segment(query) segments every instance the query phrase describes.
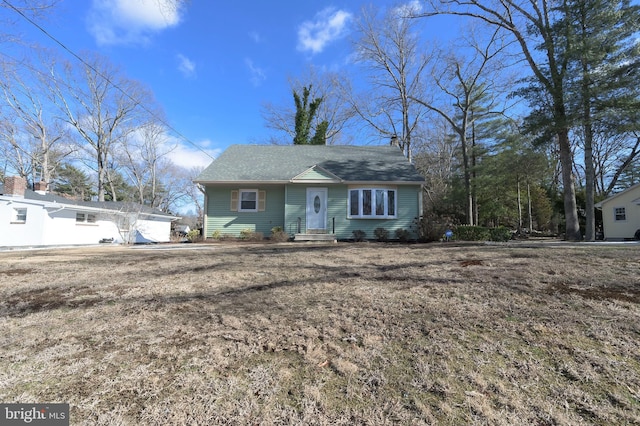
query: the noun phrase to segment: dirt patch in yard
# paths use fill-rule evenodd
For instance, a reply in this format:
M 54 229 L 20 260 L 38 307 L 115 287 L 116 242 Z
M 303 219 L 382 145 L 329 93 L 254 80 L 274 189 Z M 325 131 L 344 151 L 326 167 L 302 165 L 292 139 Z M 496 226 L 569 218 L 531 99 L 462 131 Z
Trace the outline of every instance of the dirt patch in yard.
M 0 275 L 13 276 L 20 275 L 24 275 L 28 274 L 32 272 L 32 269 L 17 268 L 15 269 L 3 271 L 0 271 Z
M 492 424 L 503 425 L 640 424 L 640 246 L 544 246 L 540 247 L 371 244 L 285 244 L 207 245 L 191 250 L 155 250 L 108 247 L 49 251 L 0 253 L 0 398 L 4 402 L 70 402 L 72 424 L 372 424 Z

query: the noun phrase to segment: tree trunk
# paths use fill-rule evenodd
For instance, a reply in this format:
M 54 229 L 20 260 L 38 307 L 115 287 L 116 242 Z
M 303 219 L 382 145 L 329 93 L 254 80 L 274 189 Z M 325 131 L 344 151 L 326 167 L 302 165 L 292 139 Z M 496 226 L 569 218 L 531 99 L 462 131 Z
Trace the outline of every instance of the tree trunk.
M 559 153 L 561 168 L 561 173 L 563 188 L 563 195 L 565 214 L 565 239 L 571 241 L 578 241 L 582 239 L 577 211 L 577 207 L 573 174 L 573 158 L 568 133 L 568 129 L 562 128 L 557 131 L 559 146 Z
M 468 224 L 472 226 L 476 224 L 474 222 L 473 207 L 473 197 L 471 189 L 471 176 L 469 164 L 469 160 L 465 142 L 462 147 L 463 152 L 464 182 L 466 198 L 466 213 Z
M 532 205 L 532 203 L 530 189 L 530 185 L 531 184 L 527 183 L 527 187 L 528 205 L 529 225 L 529 231 L 531 235 L 533 231 Z
M 98 180 L 97 184 L 98 202 L 105 202 L 105 191 L 104 187 L 105 177 L 105 165 L 102 157 L 101 152 L 98 152 L 97 165 L 98 163 Z
M 470 163 L 466 133 L 466 114 L 464 114 L 462 131 L 460 132 L 461 140 L 461 145 L 463 160 L 463 165 L 464 183 L 466 199 L 466 214 L 468 225 L 475 226 L 473 211 L 473 199 L 471 187 L 471 176 Z
M 518 234 L 522 234 L 522 221 L 523 223 L 522 216 L 521 193 L 520 188 L 520 180 L 518 176 L 517 181 L 517 194 L 518 214 Z
M 593 161 L 592 141 L 593 139 L 592 129 L 590 124 L 585 124 L 585 148 L 584 152 L 585 170 L 586 212 L 585 241 L 595 241 L 595 192 L 594 185 L 595 177 Z
M 471 111 L 472 121 L 472 138 L 471 161 L 472 172 L 471 175 L 471 200 L 473 212 L 474 224 L 477 225 L 479 224 L 479 213 L 477 195 L 476 156 L 476 140 L 475 125 L 475 121 L 473 117 L 473 110 Z

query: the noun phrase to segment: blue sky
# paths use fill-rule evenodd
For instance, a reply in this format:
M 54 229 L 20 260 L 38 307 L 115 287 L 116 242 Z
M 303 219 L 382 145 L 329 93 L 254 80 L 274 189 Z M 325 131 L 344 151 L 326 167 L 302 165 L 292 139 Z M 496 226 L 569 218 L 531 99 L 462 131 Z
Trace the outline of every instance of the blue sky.
M 49 33 L 74 52 L 97 51 L 122 68 L 127 77 L 141 81 L 150 87 L 165 111 L 170 125 L 191 141 L 214 157 L 231 144 L 264 143 L 272 130 L 265 128 L 260 109 L 265 102 L 284 106 L 292 102 L 288 78 L 300 77 L 309 66 L 336 71 L 349 66 L 354 20 L 366 2 L 352 1 L 302 1 L 298 0 L 231 2 L 192 0 L 177 10 L 169 6 L 167 0 L 62 0 L 46 18 L 36 21 Z M 172 155 L 180 165 L 206 166 L 211 160 L 184 141 Z M 21 21 L 19 27 L 24 39 L 55 48 L 68 59 L 75 60 L 29 23 Z M 377 8 L 398 4 L 379 0 L 375 2 Z

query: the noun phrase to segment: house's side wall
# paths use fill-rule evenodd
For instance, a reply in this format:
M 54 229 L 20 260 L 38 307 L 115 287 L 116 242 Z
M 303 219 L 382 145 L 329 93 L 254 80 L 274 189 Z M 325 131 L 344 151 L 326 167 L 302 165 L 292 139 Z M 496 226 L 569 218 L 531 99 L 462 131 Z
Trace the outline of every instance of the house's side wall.
M 602 205 L 603 229 L 605 239 L 610 240 L 620 240 L 634 237 L 635 232 L 640 228 L 640 206 L 632 202 L 640 197 L 640 187 L 635 190 L 629 191 L 609 200 L 605 200 Z M 624 207 L 626 214 L 626 221 L 615 221 L 615 208 Z
M 137 220 L 135 224 L 136 232 L 134 243 L 169 242 L 171 233 L 171 221 L 169 220 L 158 218 L 143 218 Z
M 271 228 L 278 226 L 284 226 L 284 218 L 285 190 L 283 185 L 226 185 L 222 186 L 206 186 L 206 199 L 205 216 L 207 237 L 209 238 L 217 231 L 222 235 L 240 236 L 241 231 L 247 229 L 256 232 L 262 232 L 266 238 L 271 234 Z M 264 211 L 254 212 L 243 212 L 231 211 L 231 191 L 242 189 L 256 189 L 266 192 L 266 205 Z
M 0 200 L 0 246 L 8 246 L 12 247 L 29 246 L 80 245 L 97 244 L 103 239 L 111 239 L 118 243 L 127 242 L 128 235 L 126 231 L 120 230 L 116 222 L 119 216 L 106 213 L 96 213 L 96 221 L 92 223 L 76 223 L 76 215 L 79 210 L 67 207 L 61 208 L 45 208 L 41 205 L 12 199 L 11 204 Z M 171 220 L 156 218 L 137 218 L 133 227 L 139 231 L 132 242 L 168 242 L 170 237 Z M 27 208 L 27 217 L 25 223 L 12 223 L 14 208 Z
M 0 201 L 0 246 L 14 247 L 19 246 L 38 246 L 44 244 L 42 239 L 44 218 L 47 212 L 41 206 L 22 202 L 18 199 L 9 201 Z M 13 223 L 14 208 L 23 208 L 27 210 L 26 223 Z
M 44 245 L 75 245 L 98 244 L 101 239 L 108 239 L 112 238 L 117 242 L 123 242 L 117 227 L 113 222 L 112 218 L 106 217 L 102 214 L 96 214 L 97 219 L 95 223 L 76 223 L 76 216 L 77 210 L 66 208 L 58 211 L 52 210 L 45 216 L 43 237 Z
M 397 219 L 348 219 L 347 202 L 349 187 L 345 185 L 312 185 L 292 184 L 287 187 L 286 213 L 285 218 L 287 232 L 296 233 L 298 218 L 300 218 L 302 234 L 306 231 L 306 188 L 311 187 L 328 187 L 328 196 L 327 229 L 329 233 L 333 233 L 333 226 L 335 218 L 335 234 L 338 239 L 349 239 L 353 237 L 353 231 L 358 230 L 365 231 L 367 239 L 375 239 L 374 230 L 380 227 L 389 231 L 389 238 L 395 238 L 395 231 L 401 228 L 412 232 L 411 238 L 416 238 L 414 221 L 419 216 L 420 206 L 419 196 L 421 189 L 419 185 L 400 185 L 396 187 L 398 196 L 397 205 Z

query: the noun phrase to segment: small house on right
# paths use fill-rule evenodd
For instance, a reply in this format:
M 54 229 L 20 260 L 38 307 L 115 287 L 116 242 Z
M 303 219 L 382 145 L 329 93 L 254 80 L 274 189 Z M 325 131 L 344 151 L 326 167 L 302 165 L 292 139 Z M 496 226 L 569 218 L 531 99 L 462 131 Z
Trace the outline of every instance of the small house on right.
M 596 204 L 595 207 L 602 210 L 604 240 L 621 240 L 640 239 L 640 184 L 636 184 Z

